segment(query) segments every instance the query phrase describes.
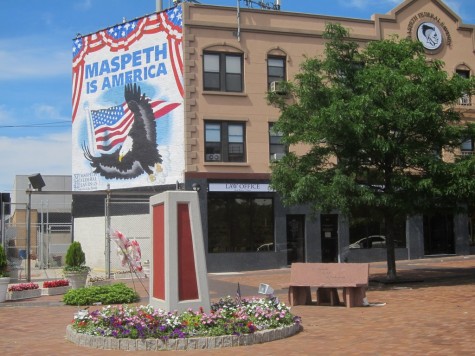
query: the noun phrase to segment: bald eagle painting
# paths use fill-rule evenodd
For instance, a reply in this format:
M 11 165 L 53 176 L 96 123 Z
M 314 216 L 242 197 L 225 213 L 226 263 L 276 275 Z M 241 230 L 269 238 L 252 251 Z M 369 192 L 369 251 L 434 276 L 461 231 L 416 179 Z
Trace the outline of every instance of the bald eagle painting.
M 120 148 L 111 153 L 107 152 L 103 153 L 98 156 L 93 155 L 88 147 L 84 143 L 82 147 L 85 158 L 89 161 L 94 173 L 99 174 L 107 179 L 133 179 L 145 173 L 147 173 L 151 181 L 155 180 L 154 169 L 157 173 L 161 171 L 162 157 L 158 150 L 157 143 L 156 112 L 155 114 L 149 99 L 146 95 L 141 93 L 140 87 L 136 84 L 127 84 L 124 91 L 125 103 L 128 108 L 133 115 L 131 127 Z M 162 110 L 161 116 L 174 109 L 175 105 L 169 106 L 164 113 Z

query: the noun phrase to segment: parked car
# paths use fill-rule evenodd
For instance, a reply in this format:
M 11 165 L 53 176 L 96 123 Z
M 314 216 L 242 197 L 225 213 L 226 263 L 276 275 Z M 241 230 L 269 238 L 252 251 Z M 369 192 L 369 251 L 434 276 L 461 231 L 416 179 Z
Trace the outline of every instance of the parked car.
M 350 250 L 351 249 L 372 248 L 385 248 L 386 246 L 386 240 L 385 236 L 381 235 L 371 235 L 356 241 L 356 242 L 349 245 Z
M 274 251 L 273 245 L 275 244 L 273 243 L 267 243 L 262 245 L 257 248 L 257 252 L 264 251 Z

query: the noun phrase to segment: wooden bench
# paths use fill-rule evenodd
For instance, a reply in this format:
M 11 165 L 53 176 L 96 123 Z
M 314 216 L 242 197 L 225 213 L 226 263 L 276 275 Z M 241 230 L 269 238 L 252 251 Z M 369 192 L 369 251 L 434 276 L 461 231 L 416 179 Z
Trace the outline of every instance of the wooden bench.
M 346 307 L 350 307 L 363 306 L 369 279 L 369 264 L 365 263 L 293 263 L 291 266 L 291 275 L 288 295 L 290 305 L 312 304 L 311 293 L 311 287 L 317 288 L 317 305 L 329 304 L 332 305 L 340 305 L 337 288 L 343 288 L 343 297 Z

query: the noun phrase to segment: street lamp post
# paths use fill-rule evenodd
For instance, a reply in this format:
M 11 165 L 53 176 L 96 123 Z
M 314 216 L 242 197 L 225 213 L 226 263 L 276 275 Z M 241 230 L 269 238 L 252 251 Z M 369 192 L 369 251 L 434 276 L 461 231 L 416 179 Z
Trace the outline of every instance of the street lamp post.
M 27 192 L 28 193 L 27 216 L 27 245 L 26 249 L 27 267 L 27 281 L 30 282 L 31 280 L 31 221 L 31 200 L 32 188 L 36 190 L 41 191 L 45 184 L 45 183 L 40 173 L 29 176 L 28 178 L 30 182 Z
M 27 244 L 26 248 L 27 270 L 27 282 L 31 282 L 31 262 L 30 258 L 31 238 L 31 194 L 32 188 L 30 183 L 27 191 L 28 195 L 27 212 Z

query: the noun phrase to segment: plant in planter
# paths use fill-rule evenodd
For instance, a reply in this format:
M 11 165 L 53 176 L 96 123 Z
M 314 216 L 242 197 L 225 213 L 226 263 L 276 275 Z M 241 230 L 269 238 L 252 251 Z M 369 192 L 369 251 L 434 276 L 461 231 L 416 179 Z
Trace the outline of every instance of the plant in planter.
M 85 255 L 82 249 L 80 242 L 74 241 L 69 247 L 65 259 L 65 267 L 63 268 L 63 272 L 65 276 L 70 282 L 73 289 L 84 287 L 86 284 L 87 277 L 90 270 L 90 268 L 85 265 Z
M 11 285 L 8 289 L 8 300 L 15 300 L 32 298 L 41 296 L 41 291 L 38 284 L 30 282 L 31 283 L 23 283 Z
M 53 295 L 64 294 L 71 288 L 70 285 L 69 280 L 65 279 L 59 279 L 61 280 L 57 280 L 45 281 L 43 282 L 42 295 Z
M 10 282 L 10 277 L 9 277 L 7 269 L 8 269 L 8 264 L 7 257 L 3 248 L 1 244 L 0 246 L 0 302 L 4 302 L 6 299 L 8 285 Z

